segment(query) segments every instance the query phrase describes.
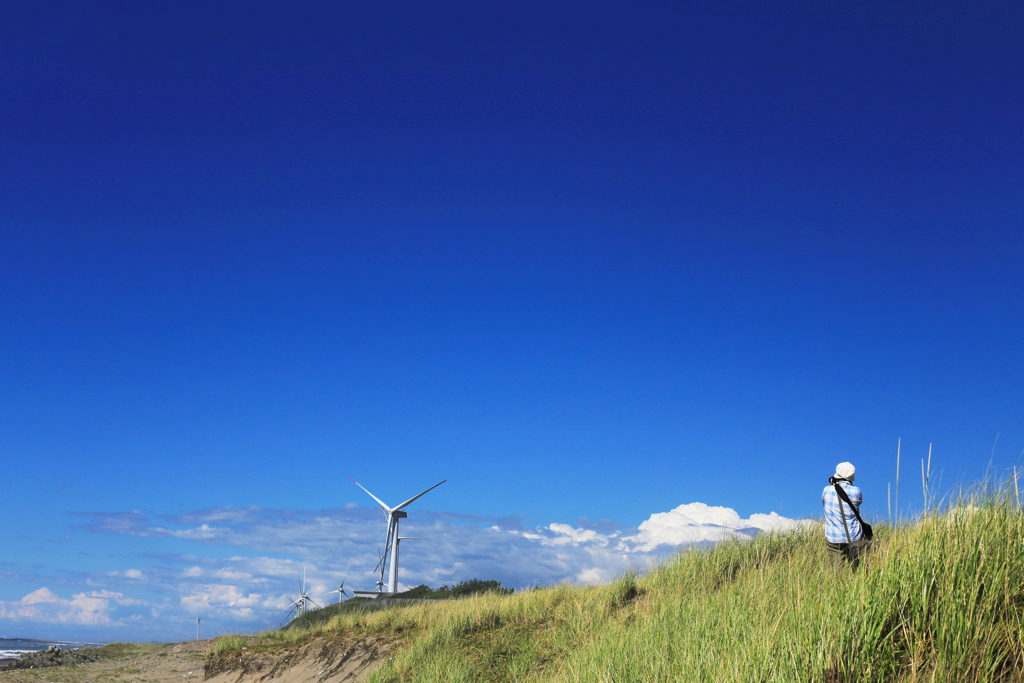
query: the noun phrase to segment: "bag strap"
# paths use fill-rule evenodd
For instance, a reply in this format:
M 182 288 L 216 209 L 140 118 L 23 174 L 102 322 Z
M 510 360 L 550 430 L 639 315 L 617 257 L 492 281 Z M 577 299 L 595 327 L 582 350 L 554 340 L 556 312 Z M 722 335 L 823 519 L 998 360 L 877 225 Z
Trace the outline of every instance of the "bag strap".
M 843 509 L 843 502 L 842 497 L 838 500 L 839 506 L 840 514 L 848 544 L 848 545 L 852 546 L 852 542 L 851 537 L 845 517 L 845 513 Z M 839 490 L 838 484 L 836 486 L 837 490 Z
M 863 526 L 864 523 L 856 507 L 855 507 L 845 491 L 838 483 L 834 484 L 837 494 L 843 502 L 844 501 L 851 507 L 858 522 Z M 845 515 L 844 520 L 845 522 Z

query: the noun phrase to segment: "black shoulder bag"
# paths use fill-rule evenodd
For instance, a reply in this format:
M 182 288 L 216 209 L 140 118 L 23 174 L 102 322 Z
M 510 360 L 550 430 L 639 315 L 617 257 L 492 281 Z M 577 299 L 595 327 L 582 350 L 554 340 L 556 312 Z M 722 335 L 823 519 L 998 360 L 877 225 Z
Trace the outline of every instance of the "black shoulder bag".
M 847 536 L 848 542 L 851 542 L 849 532 L 846 527 L 845 514 L 842 509 L 842 502 L 845 501 L 853 511 L 856 518 L 861 525 L 863 530 L 863 538 L 870 541 L 873 537 L 873 531 L 871 526 L 862 519 L 857 508 L 852 503 L 845 490 L 837 483 L 830 478 L 830 483 L 834 484 L 837 494 L 840 499 L 840 510 Z

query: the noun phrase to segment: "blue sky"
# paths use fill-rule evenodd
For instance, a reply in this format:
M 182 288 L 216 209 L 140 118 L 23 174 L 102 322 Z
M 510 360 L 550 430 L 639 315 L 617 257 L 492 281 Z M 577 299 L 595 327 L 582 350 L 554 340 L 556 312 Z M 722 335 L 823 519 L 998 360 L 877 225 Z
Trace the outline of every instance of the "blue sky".
M 303 566 L 322 589 L 337 581 L 350 557 L 358 586 L 370 588 L 382 521 L 348 475 L 394 503 L 446 478 L 450 481 L 414 505 L 407 527 L 436 539 L 403 552 L 403 581 L 440 584 L 479 576 L 515 585 L 604 578 L 693 542 L 772 525 L 756 515 L 818 515 L 823 482 L 839 460 L 855 462 L 868 514 L 883 516 L 902 438 L 901 508 L 920 506 L 919 463 L 931 443 L 944 488 L 1019 464 L 1024 447 L 1022 74 L 1024 11 L 1010 3 L 790 4 L 456 4 L 214 3 L 15 3 L 0 7 L 0 441 L 5 485 L 0 532 L 0 626 L 10 635 L 136 639 L 186 638 L 197 609 L 213 632 L 272 626 L 275 602 Z

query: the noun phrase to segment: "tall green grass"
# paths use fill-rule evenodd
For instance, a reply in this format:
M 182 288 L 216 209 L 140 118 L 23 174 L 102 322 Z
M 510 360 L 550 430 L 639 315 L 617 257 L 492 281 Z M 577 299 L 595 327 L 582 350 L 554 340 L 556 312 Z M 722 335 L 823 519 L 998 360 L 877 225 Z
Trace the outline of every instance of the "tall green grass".
M 343 614 L 313 631 L 285 636 L 290 639 L 326 634 L 386 633 L 408 644 L 371 676 L 372 683 L 407 681 L 903 681 L 1021 681 L 1024 674 L 1024 645 L 1021 628 L 1024 609 L 1024 521 L 1012 486 L 960 497 L 945 507 L 898 526 L 878 524 L 874 546 L 856 572 L 827 556 L 820 525 L 811 524 L 800 530 L 722 543 L 708 550 L 685 551 L 641 576 L 629 572 L 611 585 L 599 587 L 558 586 L 506 596 L 486 595 L 440 604 L 415 605 L 369 613 Z

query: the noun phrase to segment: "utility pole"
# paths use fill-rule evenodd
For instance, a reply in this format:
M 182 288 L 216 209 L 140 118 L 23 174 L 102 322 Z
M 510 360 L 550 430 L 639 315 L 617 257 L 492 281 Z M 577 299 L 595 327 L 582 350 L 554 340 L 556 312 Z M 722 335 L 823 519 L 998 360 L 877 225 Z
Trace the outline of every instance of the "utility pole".
M 200 641 L 199 640 L 200 629 L 200 625 L 201 619 L 197 615 L 197 631 L 196 642 Z

